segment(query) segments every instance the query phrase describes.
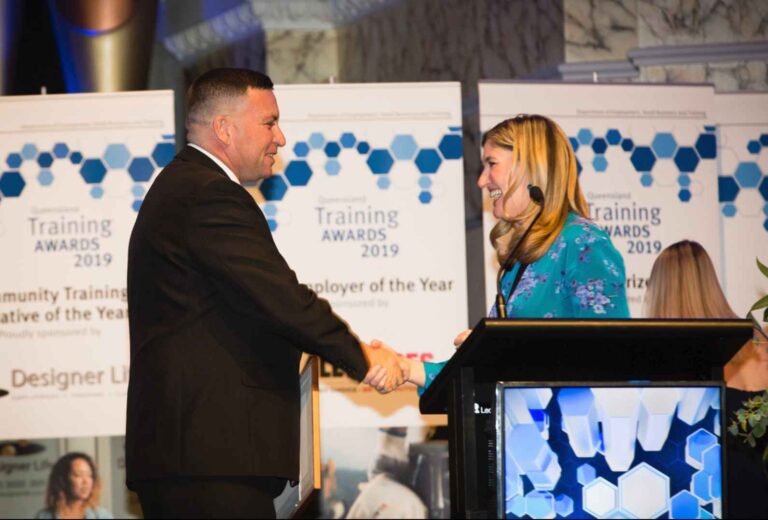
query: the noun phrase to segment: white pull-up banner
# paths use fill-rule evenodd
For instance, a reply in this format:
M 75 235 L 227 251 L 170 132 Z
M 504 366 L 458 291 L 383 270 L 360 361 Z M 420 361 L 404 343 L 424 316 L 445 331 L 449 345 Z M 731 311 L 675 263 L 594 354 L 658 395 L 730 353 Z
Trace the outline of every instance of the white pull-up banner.
M 0 97 L 0 325 L 0 396 L 0 439 L 124 435 L 129 355 L 126 292 L 126 265 L 128 238 L 143 196 L 158 171 L 173 158 L 175 152 L 172 91 L 130 93 Z

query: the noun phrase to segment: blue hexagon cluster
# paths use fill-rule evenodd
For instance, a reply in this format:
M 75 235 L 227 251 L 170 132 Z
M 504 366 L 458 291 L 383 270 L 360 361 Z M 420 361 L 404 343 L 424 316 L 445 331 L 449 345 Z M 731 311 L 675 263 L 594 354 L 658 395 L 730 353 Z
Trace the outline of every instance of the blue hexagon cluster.
M 33 161 L 39 169 L 36 178 L 39 185 L 46 187 L 52 185 L 55 177 L 54 172 L 56 161 L 68 159 L 72 165 L 78 166 L 78 172 L 86 185 L 90 186 L 89 193 L 95 200 L 104 196 L 104 189 L 101 184 L 110 170 L 125 169 L 134 181 L 138 183 L 149 181 L 157 169 L 165 166 L 173 159 L 175 152 L 173 141 L 175 135 L 162 135 L 162 140 L 156 143 L 148 157 L 133 157 L 128 147 L 122 143 L 109 143 L 100 156 L 85 156 L 79 151 L 73 149 L 66 142 L 56 142 L 49 150 L 40 148 L 34 143 L 25 143 L 18 152 L 10 152 L 5 159 L 5 163 L 12 171 L 5 172 L 0 179 L 0 193 L 6 197 L 19 197 L 27 183 L 19 170 L 25 161 Z M 137 195 L 136 188 L 131 191 L 137 199 L 132 204 L 132 208 L 138 212 L 144 192 L 141 187 L 141 195 Z
M 419 188 L 418 200 L 423 204 L 429 204 L 433 198 L 432 188 L 434 183 L 429 176 L 434 175 L 446 160 L 460 160 L 463 154 L 462 147 L 461 127 L 449 127 L 449 131 L 440 137 L 436 146 L 420 147 L 415 137 L 410 134 L 396 134 L 386 147 L 373 148 L 370 143 L 351 132 L 342 132 L 337 140 L 331 140 L 321 132 L 312 132 L 306 140 L 296 142 L 292 149 L 296 159 L 289 161 L 282 175 L 274 176 L 262 182 L 259 188 L 267 201 L 280 201 L 290 187 L 306 186 L 311 180 L 313 169 L 309 159 L 311 154 L 319 152 L 326 158 L 323 169 L 330 176 L 338 176 L 342 169 L 342 163 L 338 158 L 347 150 L 352 150 L 365 157 L 365 163 L 368 169 L 376 178 L 376 185 L 379 189 L 388 190 L 392 184 L 389 175 L 397 162 L 412 162 L 420 175 L 416 181 Z
M 742 161 L 737 164 L 732 174 L 718 176 L 718 188 L 721 213 L 728 218 L 735 216 L 737 212 L 736 201 L 740 193 L 751 190 L 757 190 L 764 203 L 764 215 L 763 228 L 768 232 L 768 184 L 768 172 L 763 172 L 759 164 L 755 161 Z M 749 140 L 746 147 L 751 154 L 759 154 L 762 149 L 768 147 L 768 133 L 763 133 L 753 139 Z
M 704 132 L 700 133 L 693 146 L 681 146 L 671 132 L 656 132 L 649 145 L 636 145 L 632 138 L 623 136 L 618 129 L 608 129 L 604 136 L 595 135 L 590 128 L 580 128 L 574 137 L 568 137 L 575 154 L 582 146 L 590 146 L 594 154 L 592 161 L 593 170 L 598 174 L 607 171 L 608 163 L 605 154 L 610 146 L 617 146 L 630 155 L 630 161 L 634 169 L 639 173 L 641 186 L 651 187 L 654 181 L 653 170 L 659 160 L 672 160 L 680 173 L 677 179 L 680 189 L 677 196 L 681 202 L 688 202 L 692 195 L 689 189 L 691 183 L 689 175 L 694 173 L 701 161 L 715 159 L 717 155 L 717 142 L 713 127 L 705 127 Z M 577 172 L 581 174 L 582 166 L 577 157 Z

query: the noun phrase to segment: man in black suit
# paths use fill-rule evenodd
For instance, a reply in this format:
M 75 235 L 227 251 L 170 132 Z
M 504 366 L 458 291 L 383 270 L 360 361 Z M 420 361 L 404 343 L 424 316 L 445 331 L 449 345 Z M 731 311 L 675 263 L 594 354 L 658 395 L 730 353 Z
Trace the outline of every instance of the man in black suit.
M 128 263 L 128 298 L 131 357 L 126 439 L 127 484 L 138 493 L 146 517 L 274 517 L 273 497 L 299 475 L 299 389 L 298 368 L 301 351 L 317 354 L 358 380 L 385 371 L 389 387 L 400 385 L 406 376 L 393 351 L 373 350 L 358 340 L 325 302 L 298 281 L 275 246 L 264 215 L 240 183 L 270 176 L 278 148 L 287 142 L 278 124 L 279 113 L 270 78 L 257 72 L 240 69 L 214 69 L 197 78 L 188 91 L 188 144 L 158 176 L 143 201 L 130 239 Z

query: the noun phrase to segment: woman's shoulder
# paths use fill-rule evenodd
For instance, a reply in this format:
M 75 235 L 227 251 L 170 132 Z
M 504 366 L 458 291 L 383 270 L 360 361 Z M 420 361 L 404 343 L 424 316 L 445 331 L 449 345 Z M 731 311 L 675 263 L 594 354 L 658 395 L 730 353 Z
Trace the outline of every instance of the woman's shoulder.
M 590 244 L 598 242 L 605 242 L 610 243 L 610 237 L 605 231 L 592 221 L 574 213 L 570 213 L 562 230 L 559 236 L 568 244 L 577 244 L 581 245 Z
M 107 510 L 102 507 L 98 506 L 94 508 L 88 508 L 86 511 L 86 519 L 114 519 L 113 515 Z

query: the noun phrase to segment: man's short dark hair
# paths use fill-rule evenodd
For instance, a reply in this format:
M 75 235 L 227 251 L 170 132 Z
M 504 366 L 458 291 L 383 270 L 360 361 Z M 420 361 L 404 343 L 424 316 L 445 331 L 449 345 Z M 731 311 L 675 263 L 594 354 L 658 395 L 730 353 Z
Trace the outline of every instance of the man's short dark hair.
M 245 94 L 249 88 L 264 90 L 273 90 L 273 82 L 267 75 L 250 69 L 228 68 L 216 68 L 203 73 L 194 80 L 187 92 L 187 126 L 192 122 L 207 122 L 208 113 L 219 100 L 236 98 Z

